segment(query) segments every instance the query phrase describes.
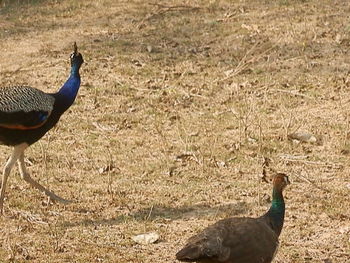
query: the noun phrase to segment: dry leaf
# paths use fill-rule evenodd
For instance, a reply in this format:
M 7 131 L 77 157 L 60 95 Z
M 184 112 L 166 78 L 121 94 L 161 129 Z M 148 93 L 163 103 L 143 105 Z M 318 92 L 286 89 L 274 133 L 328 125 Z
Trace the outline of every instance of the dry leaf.
M 150 54 L 153 50 L 153 49 L 151 45 L 147 45 L 147 50 Z
M 111 164 L 109 164 L 103 167 L 100 167 L 98 170 L 99 174 L 103 174 L 114 170 L 115 167 Z

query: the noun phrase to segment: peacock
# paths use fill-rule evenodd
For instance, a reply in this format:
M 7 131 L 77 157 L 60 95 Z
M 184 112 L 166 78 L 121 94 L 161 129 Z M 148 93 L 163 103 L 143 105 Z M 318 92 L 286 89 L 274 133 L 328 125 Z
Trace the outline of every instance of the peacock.
M 32 186 L 43 192 L 53 200 L 66 204 L 71 201 L 62 198 L 47 189 L 32 178 L 26 170 L 24 158 L 24 151 L 31 145 L 36 142 L 48 132 L 59 120 L 62 114 L 72 105 L 76 98 L 80 86 L 81 80 L 79 72 L 80 68 L 84 61 L 82 56 L 78 51 L 76 43 L 74 43 L 74 52 L 70 55 L 71 69 L 70 76 L 57 93 L 46 93 L 38 89 L 27 86 L 16 86 L 0 88 L 0 144 L 9 146 L 13 146 L 13 151 L 6 163 L 3 170 L 1 185 L 0 200 L 0 213 L 3 213 L 3 205 L 8 177 L 17 160 L 21 177 Z
M 184 248 L 176 254 L 176 258 L 181 261 L 188 262 L 223 263 L 270 263 L 273 259 L 278 247 L 279 242 L 278 239 L 284 223 L 285 207 L 284 199 L 282 193 L 285 187 L 290 183 L 287 175 L 281 173 L 274 175 L 273 182 L 272 205 L 268 211 L 263 215 L 257 218 L 246 218 L 238 217 L 223 219 L 208 227 L 198 234 L 190 238 Z

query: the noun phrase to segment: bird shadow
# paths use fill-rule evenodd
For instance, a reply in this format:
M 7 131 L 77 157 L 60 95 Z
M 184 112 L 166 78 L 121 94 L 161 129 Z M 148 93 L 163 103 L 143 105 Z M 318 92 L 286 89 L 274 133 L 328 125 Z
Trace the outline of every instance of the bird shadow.
M 204 204 L 198 204 L 191 206 L 185 206 L 177 208 L 165 206 L 153 206 L 141 209 L 131 213 L 118 215 L 114 217 L 104 218 L 88 218 L 76 221 L 65 221 L 61 222 L 61 227 L 70 228 L 78 226 L 106 226 L 117 225 L 130 220 L 141 222 L 164 220 L 178 220 L 176 219 L 188 220 L 192 218 L 219 218 L 235 216 L 242 214 L 245 214 L 251 209 L 252 205 L 246 202 L 238 202 L 236 203 L 231 203 L 223 205 L 211 206 Z

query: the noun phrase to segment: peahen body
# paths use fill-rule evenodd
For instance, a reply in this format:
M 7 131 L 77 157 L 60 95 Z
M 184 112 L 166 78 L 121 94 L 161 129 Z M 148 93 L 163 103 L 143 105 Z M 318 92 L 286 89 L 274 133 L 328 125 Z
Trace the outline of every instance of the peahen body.
M 273 185 L 273 198 L 271 207 L 265 214 L 257 218 L 229 218 L 221 220 L 205 229 L 200 233 L 190 238 L 184 248 L 176 254 L 176 258 L 181 261 L 188 262 L 223 263 L 270 263 L 273 259 L 278 247 L 278 239 L 283 226 L 285 210 L 285 205 L 282 193 L 283 189 L 289 184 L 289 180 L 287 176 L 283 174 L 278 174 L 274 176 Z
M 74 42 L 74 52 L 70 55 L 71 69 L 70 76 L 58 92 L 54 93 L 46 93 L 40 90 L 26 86 L 17 86 L 0 88 L 0 144 L 15 147 L 4 168 L 2 176 L 0 198 L 0 212 L 2 214 L 7 180 L 11 170 L 17 161 L 19 166 L 19 170 L 22 178 L 34 187 L 44 192 L 52 199 L 64 203 L 70 202 L 62 198 L 47 189 L 31 178 L 26 169 L 24 161 L 24 153 L 25 149 L 45 135 L 59 120 L 61 116 L 74 102 L 79 89 L 81 80 L 79 70 L 84 61 L 81 54 L 78 53 L 76 44 Z

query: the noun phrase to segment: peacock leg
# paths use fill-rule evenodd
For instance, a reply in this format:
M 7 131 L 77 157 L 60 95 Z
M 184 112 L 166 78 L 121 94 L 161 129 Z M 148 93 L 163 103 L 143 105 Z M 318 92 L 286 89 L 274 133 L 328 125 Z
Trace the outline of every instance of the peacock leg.
M 27 147 L 27 144 L 21 144 L 19 145 L 14 147 L 14 149 L 10 157 L 6 163 L 4 168 L 3 171 L 1 184 L 0 201 L 0 214 L 4 213 L 3 212 L 3 205 L 5 194 L 6 186 L 8 177 L 11 171 L 17 160 Z
M 52 192 L 40 184 L 30 177 L 30 176 L 26 169 L 24 159 L 24 152 L 22 152 L 18 159 L 19 170 L 22 178 L 28 183 L 39 190 L 40 191 L 44 192 L 47 196 L 49 196 L 51 200 L 59 202 L 64 204 L 68 204 L 72 202 L 72 201 L 64 199 L 57 195 Z

